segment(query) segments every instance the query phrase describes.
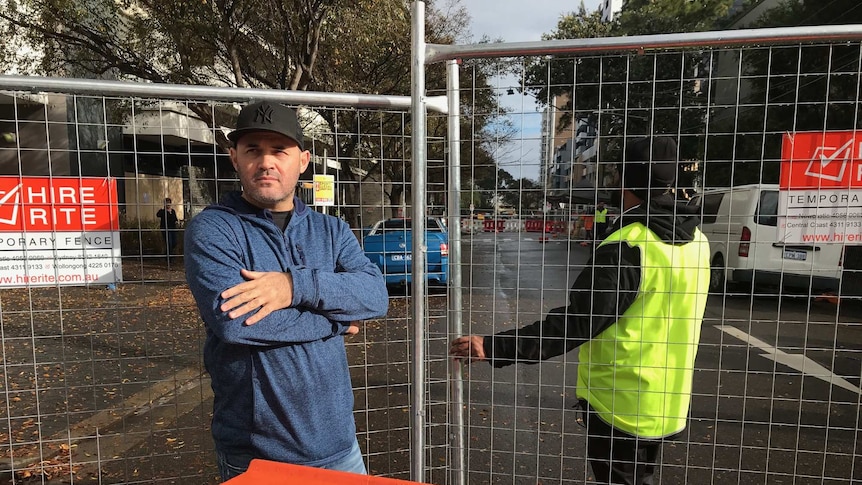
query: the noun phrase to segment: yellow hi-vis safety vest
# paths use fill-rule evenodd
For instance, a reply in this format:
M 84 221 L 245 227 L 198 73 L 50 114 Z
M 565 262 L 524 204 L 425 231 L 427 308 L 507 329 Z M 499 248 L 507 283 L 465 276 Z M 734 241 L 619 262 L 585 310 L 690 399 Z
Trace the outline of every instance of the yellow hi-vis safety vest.
M 685 428 L 689 408 L 695 358 L 708 294 L 709 274 L 709 246 L 707 238 L 696 228 L 692 242 L 676 246 L 665 242 L 641 223 L 632 223 L 612 233 L 602 244 L 623 241 L 641 250 L 641 279 L 637 297 L 615 324 L 580 347 L 577 392 L 579 398 L 586 399 L 604 421 L 625 432 L 642 438 L 661 438 L 677 433 Z
M 598 211 L 598 208 L 595 212 L 595 222 L 598 223 L 605 223 L 607 219 L 607 217 L 608 209 L 606 208 Z

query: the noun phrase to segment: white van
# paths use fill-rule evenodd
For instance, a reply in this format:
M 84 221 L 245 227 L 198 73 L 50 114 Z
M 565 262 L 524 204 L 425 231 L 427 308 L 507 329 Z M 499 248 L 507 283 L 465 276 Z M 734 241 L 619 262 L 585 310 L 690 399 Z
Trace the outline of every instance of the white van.
M 779 188 L 777 184 L 757 184 L 718 189 L 709 189 L 695 195 L 689 203 L 701 207 L 701 229 L 710 241 L 711 259 L 711 292 L 724 293 L 727 282 L 747 287 L 769 286 L 783 288 L 810 289 L 811 295 L 839 290 L 842 268 L 843 245 L 839 243 L 801 244 L 786 244 L 778 241 L 778 220 Z

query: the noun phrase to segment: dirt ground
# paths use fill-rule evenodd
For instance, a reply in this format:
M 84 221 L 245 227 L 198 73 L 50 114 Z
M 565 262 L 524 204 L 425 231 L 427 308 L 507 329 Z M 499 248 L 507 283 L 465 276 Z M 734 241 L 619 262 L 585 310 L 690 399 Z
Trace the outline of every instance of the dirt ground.
M 185 280 L 180 260 L 134 258 L 123 265 L 124 282 L 112 287 L 103 286 L 17 289 L 0 289 L 0 314 L 4 365 L 0 388 L 7 401 L 0 409 L 0 418 L 6 426 L 0 427 L 0 484 L 132 483 L 199 484 L 218 483 L 210 429 L 212 398 L 208 377 L 202 366 L 203 327 Z M 360 440 L 371 472 L 405 479 L 409 475 L 408 298 L 395 296 L 391 301 L 389 317 L 365 323 L 362 334 L 349 339 L 347 345 L 356 392 L 356 414 Z

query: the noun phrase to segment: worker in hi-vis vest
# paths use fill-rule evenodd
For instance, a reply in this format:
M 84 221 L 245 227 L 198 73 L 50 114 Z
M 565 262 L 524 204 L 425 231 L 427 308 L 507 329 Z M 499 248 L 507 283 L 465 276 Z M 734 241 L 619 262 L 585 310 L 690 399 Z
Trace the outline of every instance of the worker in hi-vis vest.
M 674 200 L 678 156 L 676 141 L 667 137 L 650 137 L 627 142 L 621 170 L 621 184 L 609 203 L 618 204 L 624 210 L 573 284 L 567 305 L 550 311 L 543 320 L 488 336 L 472 335 L 457 338 L 451 343 L 450 354 L 470 362 L 486 360 L 496 368 L 518 363 L 537 363 L 579 347 L 577 387 L 578 405 L 587 435 L 587 454 L 597 483 L 653 484 L 663 440 L 677 436 L 687 424 L 695 360 L 710 281 L 708 241 L 698 228 L 699 218 Z
M 606 235 L 607 227 L 607 218 L 608 210 L 603 201 L 599 201 L 595 209 L 594 219 L 595 227 L 595 240 L 598 242 L 602 241 Z

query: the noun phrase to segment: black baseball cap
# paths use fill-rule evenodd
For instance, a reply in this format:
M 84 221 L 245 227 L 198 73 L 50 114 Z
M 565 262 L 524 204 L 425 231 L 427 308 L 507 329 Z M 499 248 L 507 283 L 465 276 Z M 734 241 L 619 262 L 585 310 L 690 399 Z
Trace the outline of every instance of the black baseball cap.
M 650 192 L 669 189 L 675 185 L 678 167 L 678 154 L 677 145 L 673 138 L 665 136 L 657 136 L 636 139 L 627 143 L 622 168 L 622 187 L 633 192 L 643 199 L 647 199 Z
M 296 111 L 277 102 L 262 101 L 249 104 L 242 108 L 237 119 L 236 129 L 227 135 L 228 139 L 236 145 L 239 139 L 247 133 L 258 131 L 269 131 L 281 134 L 296 141 L 300 149 L 303 150 L 303 132 L 298 120 Z

